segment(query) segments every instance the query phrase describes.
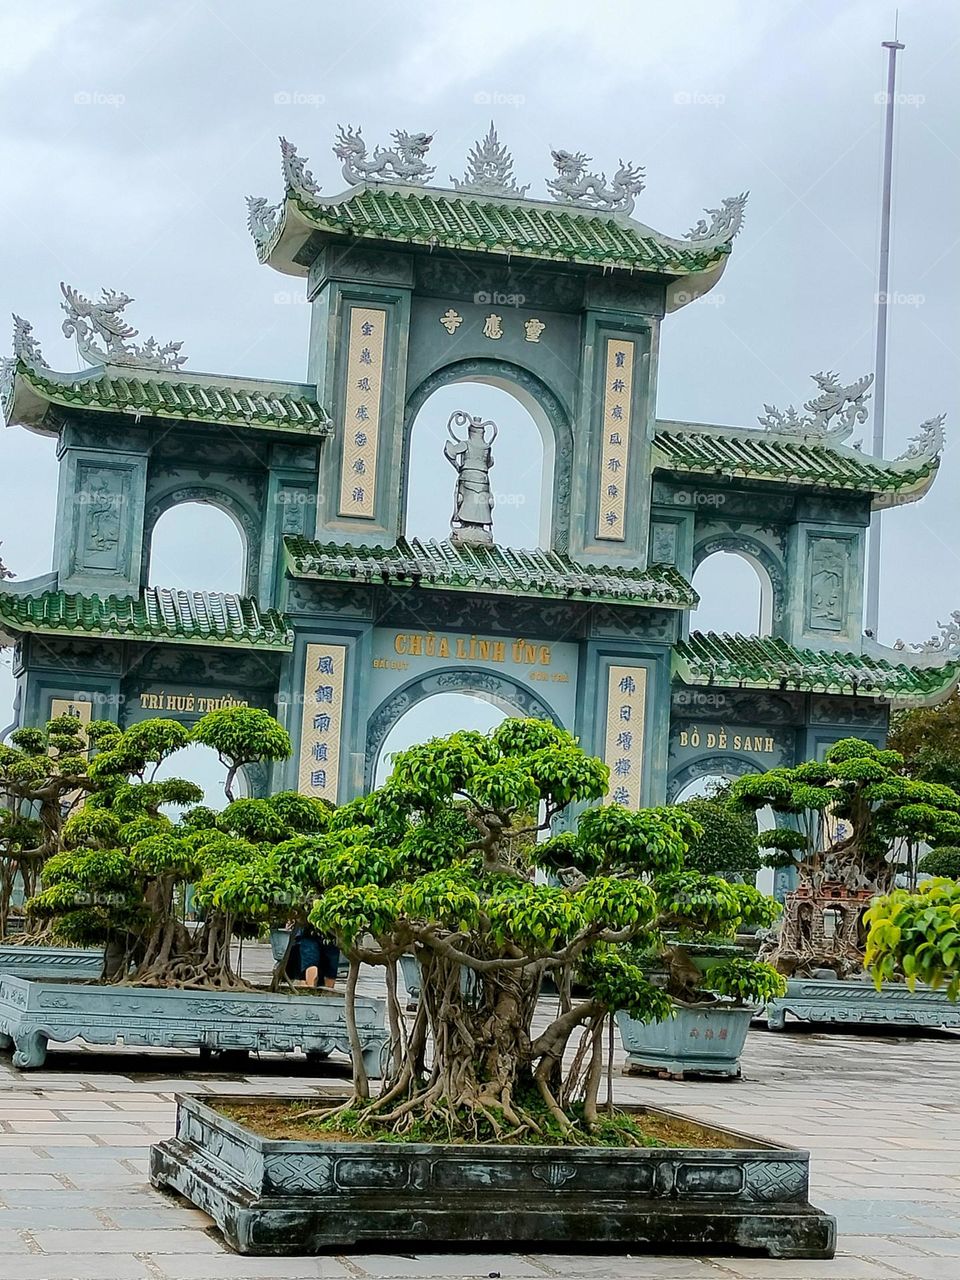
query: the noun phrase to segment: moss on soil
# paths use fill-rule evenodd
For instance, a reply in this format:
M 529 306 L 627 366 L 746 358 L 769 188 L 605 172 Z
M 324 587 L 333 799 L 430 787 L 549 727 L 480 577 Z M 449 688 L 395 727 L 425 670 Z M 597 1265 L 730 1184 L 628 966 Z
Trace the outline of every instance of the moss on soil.
M 742 1149 L 753 1144 L 732 1134 L 668 1113 L 639 1107 L 629 1111 L 618 1109 L 611 1129 L 592 1137 L 582 1133 L 576 1143 L 565 1142 L 558 1131 L 521 1145 L 579 1145 L 627 1149 L 636 1145 L 660 1148 Z M 271 1140 L 339 1142 L 368 1142 L 395 1143 L 399 1140 L 391 1134 L 370 1129 L 358 1132 L 355 1128 L 335 1127 L 315 1116 L 300 1121 L 299 1115 L 327 1104 L 332 1108 L 338 1104 L 335 1098 L 314 1097 L 305 1099 L 220 1100 L 210 1103 L 220 1113 L 262 1137 Z M 405 1142 L 427 1142 L 449 1145 L 449 1139 L 440 1133 L 424 1133 L 404 1137 Z M 627 1127 L 634 1137 L 634 1143 L 625 1143 L 617 1130 Z

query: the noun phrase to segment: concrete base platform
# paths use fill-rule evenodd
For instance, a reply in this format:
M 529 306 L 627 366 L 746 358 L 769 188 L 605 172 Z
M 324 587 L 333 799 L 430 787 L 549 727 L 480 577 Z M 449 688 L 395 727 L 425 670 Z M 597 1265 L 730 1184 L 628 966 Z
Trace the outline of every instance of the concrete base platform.
M 230 1246 L 244 1254 L 277 1255 L 317 1254 L 360 1246 L 408 1249 L 495 1243 L 500 1247 L 541 1245 L 560 1250 L 607 1244 L 635 1252 L 665 1250 L 695 1254 L 750 1251 L 776 1257 L 832 1258 L 837 1238 L 834 1219 L 808 1202 L 809 1153 L 744 1138 L 742 1149 L 628 1149 L 478 1146 L 279 1141 L 263 1139 L 216 1110 L 218 1098 L 180 1097 L 176 1136 L 151 1148 L 150 1179 L 156 1187 L 175 1189 L 213 1218 Z

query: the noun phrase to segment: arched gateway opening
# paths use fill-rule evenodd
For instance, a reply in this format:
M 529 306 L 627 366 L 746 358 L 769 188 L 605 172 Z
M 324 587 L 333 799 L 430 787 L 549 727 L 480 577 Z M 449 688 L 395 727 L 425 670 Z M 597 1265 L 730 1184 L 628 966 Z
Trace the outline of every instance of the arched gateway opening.
M 440 540 L 449 537 L 455 476 L 444 455 L 444 446 L 450 438 L 447 426 L 453 413 L 460 409 L 495 424 L 497 432 L 494 448 L 495 465 L 490 475 L 494 502 L 493 518 L 497 543 L 514 548 L 538 548 L 549 538 L 549 497 L 545 485 L 545 468 L 552 465 L 551 453 L 532 414 L 515 396 L 498 386 L 472 381 L 441 387 L 428 397 L 414 419 L 410 433 L 405 536 Z M 548 518 L 544 528 L 544 507 Z
M 380 783 L 389 773 L 389 755 L 432 736 L 440 736 L 461 729 L 490 730 L 508 716 L 534 717 L 560 723 L 560 718 L 548 704 L 529 688 L 505 675 L 477 668 L 458 670 L 440 669 L 408 681 L 384 700 L 368 720 L 365 759 L 365 783 L 367 790 Z
M 395 753 L 438 736 L 443 736 L 461 730 L 474 730 L 486 733 L 495 728 L 505 719 L 507 714 L 502 708 L 475 695 L 463 693 L 437 693 L 416 704 L 401 715 L 383 741 L 374 770 L 374 785 L 378 787 L 384 783 L 392 770 L 392 758 Z
M 454 477 L 443 455 L 450 415 L 458 409 L 496 422 L 498 429 L 491 482 L 495 497 L 494 522 L 496 543 L 515 548 L 556 548 L 565 551 L 569 541 L 569 501 L 573 452 L 569 413 L 547 385 L 524 368 L 497 360 L 470 360 L 447 365 L 424 380 L 409 397 L 405 419 L 401 517 L 404 536 L 446 538 L 450 533 L 450 503 L 442 502 L 441 494 L 454 491 Z
M 190 500 L 168 507 L 156 520 L 149 538 L 148 585 L 179 590 L 245 594 L 247 547 L 238 521 L 225 510 L 209 502 Z

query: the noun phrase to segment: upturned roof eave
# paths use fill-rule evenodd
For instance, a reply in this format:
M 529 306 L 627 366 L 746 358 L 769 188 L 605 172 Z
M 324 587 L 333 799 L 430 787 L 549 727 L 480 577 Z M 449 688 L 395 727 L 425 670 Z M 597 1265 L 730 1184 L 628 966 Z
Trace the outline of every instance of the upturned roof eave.
M 351 583 L 361 586 L 399 588 L 418 588 L 422 590 L 477 594 L 505 599 L 521 598 L 539 600 L 567 601 L 588 606 L 592 604 L 618 605 L 627 608 L 654 608 L 681 611 L 697 606 L 699 598 L 692 586 L 678 574 L 673 598 L 658 598 L 653 594 L 616 590 L 615 578 L 608 592 L 601 588 L 578 590 L 575 586 L 556 588 L 534 586 L 518 578 L 499 584 L 479 575 L 471 577 L 469 564 L 462 567 L 460 580 L 454 581 L 437 576 L 425 561 L 423 572 L 398 566 L 398 573 L 391 572 L 389 555 L 381 563 L 371 557 L 369 565 L 359 568 L 358 557 L 345 555 L 343 569 L 330 565 L 309 564 L 309 555 L 299 553 L 290 545 L 299 539 L 287 537 L 284 541 L 284 562 L 288 577 L 305 580 Z M 574 565 L 585 573 L 603 574 L 602 567 Z M 339 548 L 319 547 L 320 551 L 332 559 Z M 344 552 L 356 552 L 357 548 L 347 547 Z M 389 552 L 390 548 L 378 548 L 383 552 Z
M 836 456 L 839 467 L 836 475 L 801 475 L 795 460 L 785 459 L 780 470 L 773 471 L 742 458 L 727 464 L 709 456 L 680 459 L 655 440 L 653 451 L 653 470 L 682 477 L 693 475 L 715 480 L 732 478 L 818 491 L 859 493 L 872 499 L 872 509 L 882 509 L 889 505 L 889 494 L 896 493 L 898 505 L 919 500 L 932 485 L 940 465 L 940 455 L 922 455 L 912 458 L 886 459 L 863 453 L 843 443 L 827 443 L 819 437 L 764 432 L 757 428 L 724 426 L 657 419 L 655 435 L 691 438 L 691 454 L 697 449 L 696 441 L 726 440 L 747 446 L 760 445 L 772 450 L 779 446 L 816 451 Z M 891 481 L 886 484 L 840 473 L 843 465 L 873 470 Z
M 811 660 L 823 660 L 823 673 L 798 672 L 800 651 L 770 638 L 697 634 L 673 647 L 671 668 L 673 679 L 689 686 L 823 694 L 837 696 L 855 696 L 889 703 L 893 709 L 901 706 L 934 705 L 944 700 L 960 683 L 960 659 L 949 658 L 941 664 L 919 663 L 913 667 L 905 663 L 887 664 L 889 671 L 861 664 L 870 661 L 870 655 L 841 650 L 803 651 L 804 665 L 809 668 Z M 754 668 L 736 671 L 733 660 L 699 661 L 686 650 L 695 642 L 702 646 L 718 642 L 723 648 L 731 641 L 746 645 L 766 646 L 772 643 L 797 654 L 797 659 L 781 660 L 768 654 L 763 655 L 766 671 Z M 939 670 L 941 678 L 936 684 L 928 682 L 928 674 Z
M 313 388 L 303 384 L 185 371 L 152 370 L 140 367 L 112 365 L 97 366 L 75 373 L 36 368 L 20 360 L 15 368 L 12 390 L 6 400 L 4 418 L 7 426 L 20 426 L 41 435 L 54 436 L 59 432 L 61 421 L 50 421 L 51 407 L 69 412 L 92 413 L 141 421 L 150 419 L 230 426 L 264 433 L 315 440 L 331 435 L 332 425 L 321 420 L 304 423 L 230 412 L 213 412 L 160 402 L 138 405 L 79 400 L 69 393 L 106 377 L 135 380 L 151 385 L 167 383 L 220 391 L 254 392 L 265 396 L 298 398 L 311 405 L 314 414 L 324 414 L 323 410 L 312 398 Z
M 283 274 L 306 277 L 310 264 L 299 257 L 309 239 L 318 235 L 341 241 L 359 240 L 425 252 L 445 249 L 461 255 L 465 253 L 570 266 L 599 274 L 622 271 L 635 275 L 647 275 L 671 281 L 703 279 L 704 287 L 692 292 L 690 298 L 671 306 L 672 310 L 707 291 L 720 278 L 733 245 L 730 239 L 695 242 L 666 236 L 624 215 L 572 208 L 547 201 L 511 200 L 507 197 L 495 198 L 437 188 L 408 187 L 397 184 L 366 184 L 311 206 L 293 191 L 286 191 L 277 228 L 266 244 L 257 244 L 258 260 Z M 699 253 L 707 259 L 702 267 L 665 266 L 609 257 L 602 261 L 558 247 L 555 253 L 539 247 L 502 244 L 472 246 L 454 236 L 392 236 L 386 228 L 364 228 L 331 225 L 323 219 L 323 211 L 344 204 L 369 190 L 466 202 L 483 206 L 508 204 L 609 223 L 654 241 L 660 248 L 686 254 Z
M 160 643 L 281 653 L 292 652 L 293 639 L 286 616 L 273 609 L 261 612 L 254 600 L 215 593 L 173 592 L 160 588 L 146 588 L 139 596 L 117 601 L 117 597 L 36 589 L 47 584 L 45 578 L 22 584 L 28 590 L 11 590 L 12 583 L 0 591 L 0 632 L 15 639 L 25 635 L 70 636 L 142 643 Z M 235 616 L 217 628 L 214 609 L 232 607 Z M 204 598 L 203 616 L 190 615 L 198 597 Z M 25 607 L 25 596 L 36 603 L 36 608 Z M 125 615 L 122 621 L 113 616 L 117 608 Z

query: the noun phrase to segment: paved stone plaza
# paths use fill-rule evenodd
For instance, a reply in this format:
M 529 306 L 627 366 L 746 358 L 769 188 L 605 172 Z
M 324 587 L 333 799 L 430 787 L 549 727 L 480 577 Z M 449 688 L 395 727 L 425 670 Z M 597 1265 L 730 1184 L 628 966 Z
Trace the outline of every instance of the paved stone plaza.
M 347 1080 L 346 1064 L 327 1063 L 323 1077 L 301 1074 L 280 1059 L 260 1062 L 254 1075 L 231 1075 L 225 1065 L 202 1070 L 195 1055 L 53 1048 L 44 1071 L 21 1075 L 0 1059 L 0 1275 L 18 1280 L 231 1280 L 394 1277 L 546 1277 L 654 1280 L 952 1280 L 960 1275 L 960 1159 L 957 1037 L 946 1033 L 912 1034 L 903 1038 L 797 1031 L 787 1035 L 755 1030 L 749 1036 L 741 1083 L 677 1083 L 630 1078 L 619 1083 L 621 1099 L 667 1106 L 753 1134 L 809 1147 L 813 1152 L 811 1200 L 837 1216 L 840 1241 L 835 1261 L 772 1261 L 763 1258 L 571 1257 L 497 1254 L 279 1259 L 241 1258 L 225 1250 L 205 1215 L 152 1191 L 146 1178 L 147 1150 L 151 1143 L 174 1132 L 174 1092 L 296 1094 Z

